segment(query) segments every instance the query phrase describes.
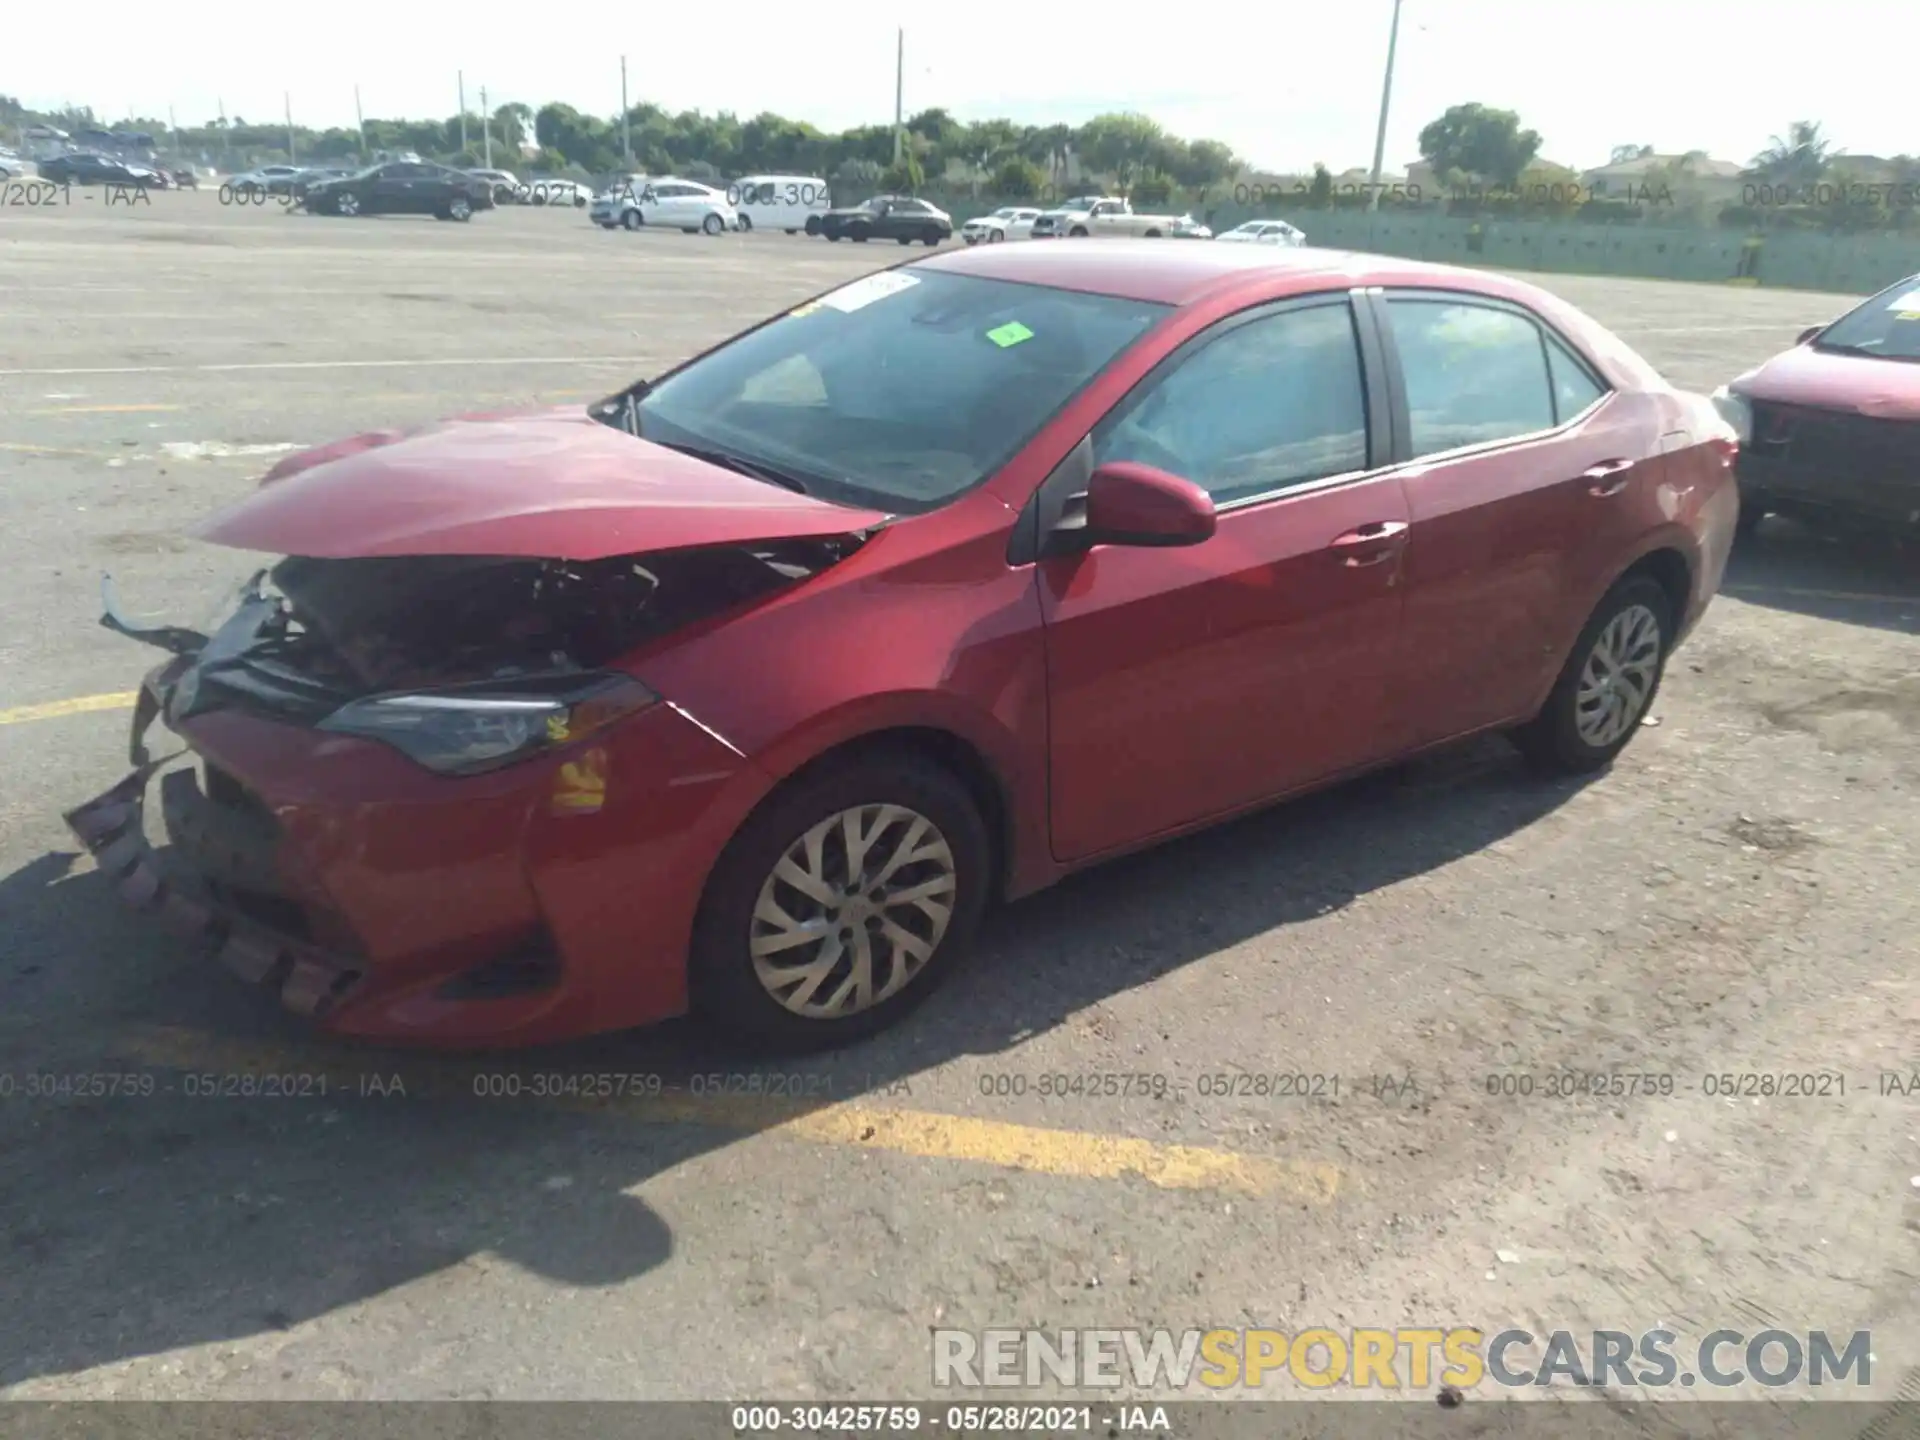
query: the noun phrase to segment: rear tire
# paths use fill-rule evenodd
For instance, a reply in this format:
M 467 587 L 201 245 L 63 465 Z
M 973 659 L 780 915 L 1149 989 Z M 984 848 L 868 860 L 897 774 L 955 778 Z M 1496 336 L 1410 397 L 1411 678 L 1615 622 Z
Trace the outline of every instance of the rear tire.
M 447 212 L 451 219 L 463 223 L 470 221 L 472 214 L 472 202 L 465 196 L 456 196 L 448 203 Z
M 843 1045 L 888 1027 L 925 999 L 963 957 L 984 911 L 992 872 L 992 848 L 985 823 L 967 790 L 950 771 L 910 751 L 879 749 L 825 766 L 777 790 L 737 831 L 710 877 L 694 927 L 689 974 L 694 1013 L 724 1032 L 762 1048 L 799 1051 Z M 807 1004 L 824 1005 L 853 974 L 855 957 L 870 955 L 870 985 L 880 995 L 895 978 L 901 988 L 852 1013 L 798 1014 Z M 852 810 L 873 846 L 861 868 L 872 878 L 909 854 L 920 858 L 897 865 L 907 878 L 875 890 L 851 882 L 842 816 Z M 797 851 L 803 858 L 817 853 L 825 891 L 856 896 L 850 907 L 830 909 L 780 879 L 808 866 L 782 863 Z M 917 891 L 917 899 L 880 906 L 878 916 L 861 907 L 860 894 Z M 809 960 L 829 963 L 834 967 L 810 984 L 790 977 Z M 817 928 L 817 937 L 778 947 L 765 942 Z M 803 846 L 803 836 L 824 825 L 826 837 L 816 853 Z M 904 932 L 911 946 L 896 949 L 895 935 Z M 867 807 L 898 807 L 891 817 Z M 757 929 L 763 954 L 754 955 Z
M 945 239 L 945 234 L 937 227 L 929 226 L 923 234 L 922 238 L 925 245 L 929 247 L 936 247 Z M 911 243 L 906 240 L 902 243 Z
M 1753 536 L 1768 513 L 1764 503 L 1757 497 L 1742 496 L 1735 527 L 1735 540 L 1748 540 Z
M 820 235 L 822 228 L 820 217 L 811 215 L 807 219 L 804 226 L 805 232 L 810 237 Z
M 743 213 L 738 216 L 738 222 L 737 229 L 742 233 L 750 233 L 754 227 L 750 217 Z
M 709 213 L 704 219 L 700 228 L 709 236 L 716 236 L 722 234 L 726 228 L 725 222 L 718 213 Z
M 1593 773 L 1608 766 L 1634 737 L 1657 696 L 1676 625 L 1667 591 L 1648 574 L 1633 574 L 1622 579 L 1602 598 L 1576 642 L 1540 714 L 1508 736 L 1530 765 L 1544 774 L 1567 776 Z
M 849 232 L 849 238 L 856 243 L 865 243 L 870 239 L 871 231 L 864 227 L 856 227 Z

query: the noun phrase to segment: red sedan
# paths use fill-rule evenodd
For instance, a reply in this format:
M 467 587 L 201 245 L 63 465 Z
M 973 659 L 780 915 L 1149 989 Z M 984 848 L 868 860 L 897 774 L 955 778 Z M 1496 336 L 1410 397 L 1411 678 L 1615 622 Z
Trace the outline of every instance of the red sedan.
M 1920 274 L 1873 296 L 1831 324 L 1807 329 L 1794 347 L 1732 381 L 1713 397 L 1743 441 L 1737 476 L 1743 499 L 1740 528 L 1750 530 L 1771 512 L 1818 524 L 1840 520 L 1920 534 Z
M 134 774 L 68 820 L 131 901 L 214 943 L 230 964 L 340 1034 L 479 1046 L 551 1040 L 695 1011 L 770 1045 L 836 1044 L 897 1019 L 960 958 L 988 902 L 1030 893 L 1075 870 L 1475 732 L 1502 730 L 1550 771 L 1604 768 L 1636 732 L 1671 654 L 1715 594 L 1736 522 L 1733 432 L 1705 399 L 1675 391 L 1617 339 L 1546 292 L 1490 274 L 1320 251 L 1116 241 L 1088 247 L 979 247 L 856 280 L 589 409 L 464 418 L 407 434 L 370 434 L 287 459 L 202 537 L 270 556 L 216 632 L 139 631 L 175 654 L 147 677 L 134 724 Z M 156 856 L 142 837 L 146 729 L 161 716 L 194 758 L 161 786 L 172 847 Z

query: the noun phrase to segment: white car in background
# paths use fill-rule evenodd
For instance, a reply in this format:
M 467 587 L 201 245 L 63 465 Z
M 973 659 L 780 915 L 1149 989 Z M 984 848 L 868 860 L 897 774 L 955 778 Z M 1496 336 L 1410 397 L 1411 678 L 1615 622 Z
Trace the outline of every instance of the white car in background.
M 606 213 L 611 217 L 597 222 L 609 228 L 618 225 L 633 231 L 650 226 L 717 235 L 739 228 L 739 215 L 723 191 L 692 181 L 666 177 L 633 183 L 617 189 Z
M 961 236 L 967 245 L 1031 238 L 1033 225 L 1042 212 L 1038 207 L 1007 206 L 999 209 L 989 215 L 969 220 L 961 228 Z
M 1220 241 L 1297 247 L 1306 246 L 1306 234 L 1284 221 L 1257 220 L 1247 222 L 1216 237 Z
M 613 177 L 592 199 L 589 209 L 589 219 L 604 228 L 613 228 L 620 223 L 621 208 L 629 192 L 638 194 L 653 178 L 643 173 L 630 173 Z
M 1203 239 L 1214 239 L 1214 232 L 1205 224 L 1193 219 L 1191 215 L 1184 215 L 1177 218 L 1167 234 L 1174 238 Z
M 804 231 L 809 235 L 817 235 L 821 216 L 833 208 L 828 182 L 822 177 L 790 175 L 755 175 L 738 178 L 726 187 L 725 195 L 739 216 L 738 228 L 742 230 L 781 230 L 790 235 Z

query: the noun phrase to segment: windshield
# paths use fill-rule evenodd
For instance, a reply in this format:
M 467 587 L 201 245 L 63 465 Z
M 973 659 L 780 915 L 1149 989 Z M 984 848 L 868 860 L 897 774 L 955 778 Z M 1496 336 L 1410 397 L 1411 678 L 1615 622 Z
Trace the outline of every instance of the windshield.
M 1817 350 L 1847 352 L 1908 361 L 1920 360 L 1920 276 L 1912 277 L 1875 296 L 1822 332 L 1813 344 Z
M 822 497 L 907 514 L 933 509 L 988 478 L 1079 390 L 1168 311 L 1163 305 L 939 272 L 892 270 L 865 277 L 700 357 L 653 388 L 638 406 L 640 434 L 659 443 L 716 452 L 786 476 Z

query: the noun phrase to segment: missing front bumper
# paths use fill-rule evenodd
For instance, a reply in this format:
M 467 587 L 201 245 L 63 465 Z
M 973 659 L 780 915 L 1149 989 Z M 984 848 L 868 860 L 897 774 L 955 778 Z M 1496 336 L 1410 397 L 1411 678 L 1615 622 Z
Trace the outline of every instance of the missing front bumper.
M 183 937 L 208 943 L 226 967 L 254 985 L 276 990 L 287 1009 L 309 1018 L 322 1018 L 350 996 L 365 979 L 360 967 L 307 943 L 266 928 L 200 894 L 179 877 L 168 874 L 146 839 L 144 827 L 145 794 L 150 779 L 165 761 L 145 762 L 111 789 L 63 816 L 68 826 L 116 887 L 123 901 Z

